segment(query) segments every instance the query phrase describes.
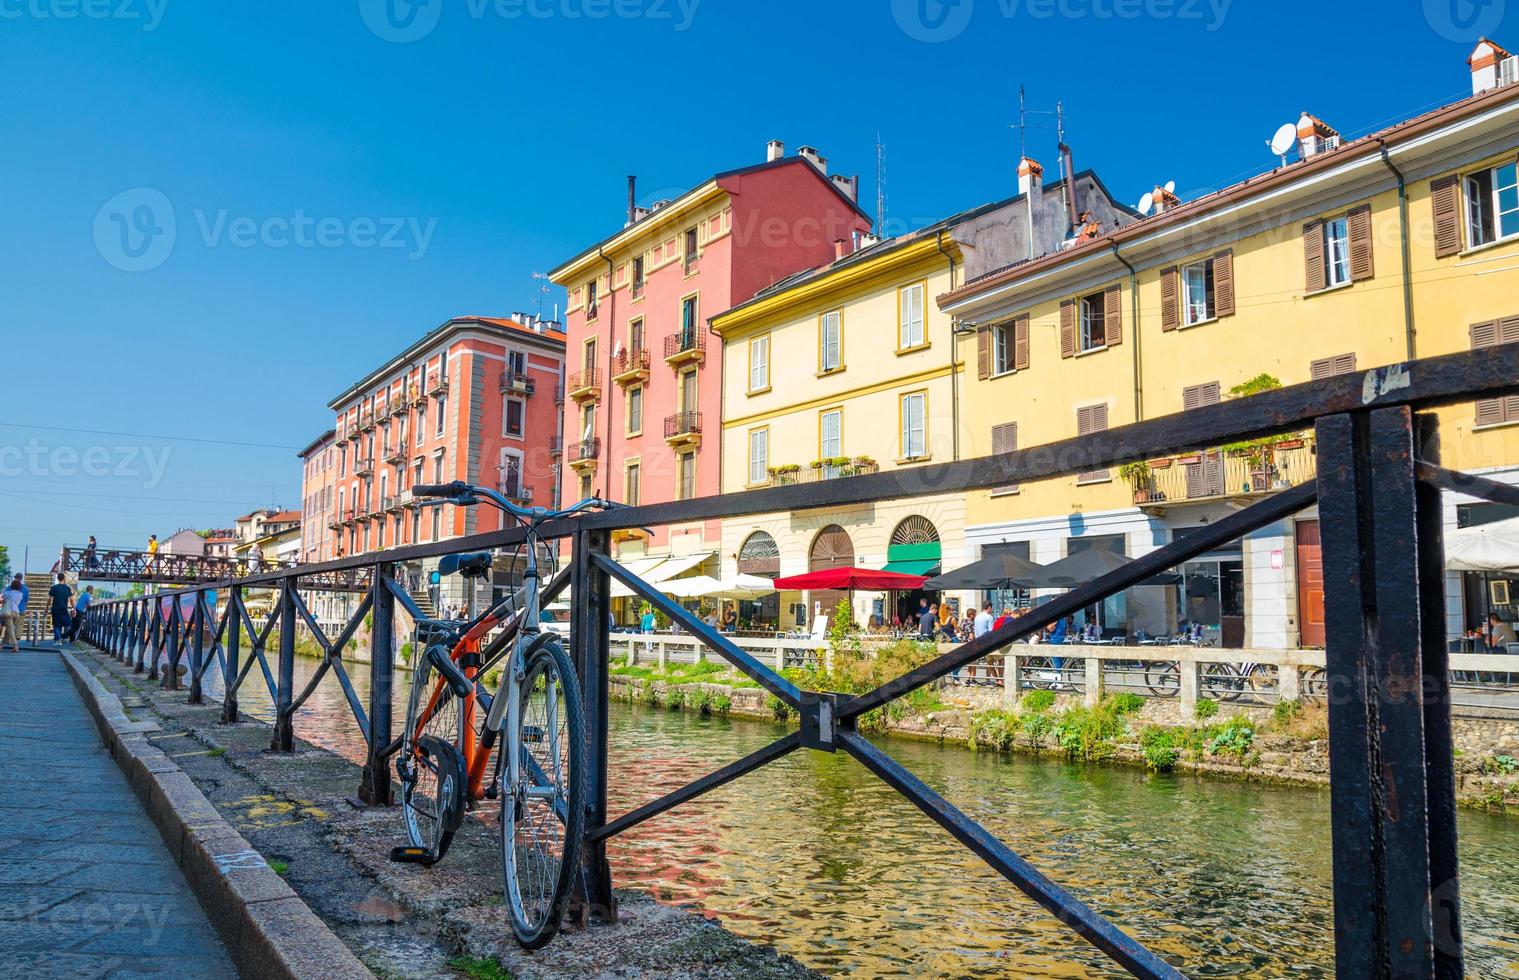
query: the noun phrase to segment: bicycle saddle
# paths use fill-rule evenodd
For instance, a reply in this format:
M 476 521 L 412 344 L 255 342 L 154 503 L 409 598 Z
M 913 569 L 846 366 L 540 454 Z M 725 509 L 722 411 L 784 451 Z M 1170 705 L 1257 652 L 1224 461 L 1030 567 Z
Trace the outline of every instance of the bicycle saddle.
M 438 570 L 443 575 L 459 573 L 468 578 L 483 578 L 489 575 L 494 557 L 490 551 L 476 553 L 447 555 L 440 559 Z

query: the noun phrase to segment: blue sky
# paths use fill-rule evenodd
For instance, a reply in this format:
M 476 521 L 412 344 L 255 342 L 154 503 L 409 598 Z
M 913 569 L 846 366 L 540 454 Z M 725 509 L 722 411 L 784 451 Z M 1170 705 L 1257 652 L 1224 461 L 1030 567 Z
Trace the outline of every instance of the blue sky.
M 246 3 L 233 0 L 0 0 L 0 56 L 8 89 L 0 120 L 0 358 L 5 380 L 0 424 L 0 542 L 45 569 L 63 539 L 132 544 L 182 526 L 222 525 L 256 505 L 299 506 L 298 450 L 328 423 L 327 400 L 386 356 L 452 315 L 534 310 L 540 297 L 533 277 L 620 226 L 627 173 L 638 174 L 644 203 L 687 187 L 716 171 L 760 161 L 767 139 L 818 146 L 836 170 L 861 173 L 861 195 L 873 207 L 875 134 L 886 143 L 887 215 L 894 227 L 914 227 L 1013 190 L 1019 84 L 1036 110 L 1064 102 L 1074 157 L 1126 201 L 1170 178 L 1185 198 L 1271 167 L 1263 140 L 1306 108 L 1352 136 L 1470 93 L 1464 58 L 1480 32 L 1519 46 L 1519 0 L 1298 3 L 1264 0 L 906 0 L 741 3 L 716 0 L 350 0 Z M 1053 130 L 1032 129 L 1029 153 L 1053 166 Z

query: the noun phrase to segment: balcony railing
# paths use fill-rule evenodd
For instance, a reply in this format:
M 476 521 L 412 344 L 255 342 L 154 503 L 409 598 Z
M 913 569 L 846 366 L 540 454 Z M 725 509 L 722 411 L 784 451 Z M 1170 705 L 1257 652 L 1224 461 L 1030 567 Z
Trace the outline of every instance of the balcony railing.
M 406 455 L 404 446 L 399 446 L 389 447 L 384 450 L 382 458 L 388 463 L 395 464 L 400 464 L 405 462 Z
M 702 416 L 700 412 L 688 411 L 668 416 L 665 420 L 665 439 L 670 442 L 692 442 L 699 441 L 702 429 Z
M 672 365 L 705 359 L 705 335 L 703 331 L 694 328 L 680 331 L 665 338 L 665 360 Z
M 614 361 L 614 381 L 620 384 L 626 384 L 638 381 L 645 381 L 649 377 L 650 353 L 646 348 L 632 348 L 619 353 Z
M 600 446 L 600 439 L 594 437 L 570 445 L 567 451 L 568 459 L 572 464 L 593 461 L 599 458 Z
M 536 381 L 526 373 L 508 369 L 502 371 L 499 380 L 499 390 L 503 393 L 516 393 L 524 395 L 532 395 L 536 389 Z
M 567 383 L 569 397 L 576 400 L 589 399 L 598 397 L 600 392 L 600 381 L 599 368 L 588 368 L 578 374 L 571 376 Z
M 533 488 L 523 485 L 520 481 L 505 481 L 498 484 L 498 492 L 510 500 L 521 503 L 530 502 L 533 498 Z
M 1153 506 L 1259 495 L 1282 491 L 1314 479 L 1316 475 L 1316 454 L 1312 440 L 1291 439 L 1275 443 L 1268 452 L 1249 455 L 1217 449 L 1211 451 L 1149 461 L 1149 475 L 1139 474 L 1130 477 L 1135 503 L 1142 506 Z
M 436 374 L 430 377 L 426 391 L 427 395 L 439 395 L 448 392 L 449 382 L 446 376 Z
M 374 462 L 372 458 L 361 458 L 354 461 L 354 472 L 356 476 L 365 477 L 372 475 L 374 471 Z
M 879 469 L 878 464 L 871 460 L 852 460 L 852 461 L 833 463 L 821 463 L 805 466 L 797 466 L 791 465 L 772 468 L 768 471 L 768 484 L 778 486 L 795 485 L 876 473 Z

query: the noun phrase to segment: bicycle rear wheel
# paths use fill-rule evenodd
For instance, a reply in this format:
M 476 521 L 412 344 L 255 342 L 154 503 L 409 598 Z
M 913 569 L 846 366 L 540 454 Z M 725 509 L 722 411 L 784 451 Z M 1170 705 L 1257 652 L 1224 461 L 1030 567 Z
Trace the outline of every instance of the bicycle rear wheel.
M 1145 669 L 1145 684 L 1156 697 L 1173 697 L 1179 694 L 1180 686 L 1180 671 L 1177 663 L 1153 662 Z
M 518 776 L 502 789 L 501 849 L 505 898 L 515 936 L 523 947 L 534 950 L 548 943 L 557 932 L 577 866 L 584 815 L 584 724 L 580 691 L 573 666 L 563 649 L 550 637 L 539 638 L 527 651 L 514 729 L 503 733 L 502 751 L 517 753 Z
M 460 823 L 467 779 L 461 746 L 465 731 L 461 700 L 424 655 L 420 660 L 410 693 L 401 748 L 396 763 L 403 817 L 410 846 L 428 851 L 427 865 L 442 860 Z

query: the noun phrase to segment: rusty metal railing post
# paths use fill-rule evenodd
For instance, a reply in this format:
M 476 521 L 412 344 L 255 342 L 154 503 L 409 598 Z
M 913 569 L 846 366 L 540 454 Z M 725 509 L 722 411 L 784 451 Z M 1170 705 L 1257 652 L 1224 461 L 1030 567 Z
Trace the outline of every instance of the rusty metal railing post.
M 279 649 L 275 708 L 276 714 L 271 750 L 279 752 L 293 752 L 293 713 L 291 706 L 293 696 L 296 616 L 293 579 L 281 579 L 279 585 Z
M 573 536 L 571 591 L 575 599 L 572 625 L 573 657 L 580 681 L 585 722 L 586 813 L 581 851 L 584 891 L 582 909 L 587 920 L 610 924 L 617 921 L 616 902 L 606 850 L 606 839 L 599 833 L 607 823 L 608 758 L 609 576 L 592 562 L 591 554 L 608 555 L 608 533 L 604 531 L 581 531 Z
M 240 674 L 240 640 L 243 621 L 242 586 L 234 586 L 229 590 L 225 655 L 226 668 L 223 679 L 224 691 L 221 719 L 223 723 L 235 723 L 238 719 L 239 706 L 237 697 L 236 682 Z
M 191 618 L 190 627 L 192 631 L 190 647 L 190 684 L 188 702 L 192 704 L 203 704 L 202 678 L 202 666 L 205 653 L 204 638 L 206 629 L 205 600 L 205 591 L 197 590 L 194 594 L 195 610 Z
M 394 674 L 394 597 L 387 586 L 387 581 L 394 572 L 394 565 L 386 563 L 375 566 L 371 575 L 371 644 L 369 725 L 367 753 L 359 794 L 362 801 L 374 805 L 389 805 L 393 800 L 389 766 L 384 751 L 392 739 L 392 713 Z
M 159 676 L 158 663 L 160 657 L 164 623 L 162 600 L 155 595 L 151 600 L 151 622 L 149 630 L 149 648 L 143 653 L 147 664 L 139 663 L 139 670 L 146 668 L 148 681 L 157 681 Z

